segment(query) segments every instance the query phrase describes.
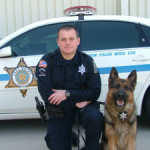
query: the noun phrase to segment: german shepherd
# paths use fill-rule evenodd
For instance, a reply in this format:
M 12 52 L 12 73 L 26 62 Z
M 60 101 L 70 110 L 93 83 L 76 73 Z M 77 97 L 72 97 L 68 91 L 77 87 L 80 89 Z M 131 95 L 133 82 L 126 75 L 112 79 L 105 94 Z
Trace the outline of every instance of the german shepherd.
M 109 87 L 105 107 L 105 113 L 104 111 L 105 117 L 105 135 L 108 140 L 108 149 L 111 150 L 135 150 L 135 146 L 136 128 L 137 124 L 135 107 L 134 98 L 134 91 L 136 84 L 137 77 L 136 72 L 134 69 L 129 75 L 127 79 L 123 79 L 119 77 L 116 68 L 113 67 L 111 70 L 108 81 Z

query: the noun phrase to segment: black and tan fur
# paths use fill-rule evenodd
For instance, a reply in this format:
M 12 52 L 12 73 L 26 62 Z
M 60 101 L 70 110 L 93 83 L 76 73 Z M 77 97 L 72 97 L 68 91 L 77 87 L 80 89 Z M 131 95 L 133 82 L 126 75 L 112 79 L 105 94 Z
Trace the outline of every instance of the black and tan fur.
M 118 71 L 114 68 L 112 68 L 109 78 L 109 88 L 106 101 L 105 108 L 105 136 L 107 137 L 108 141 L 108 150 L 135 150 L 135 146 L 136 128 L 137 124 L 135 108 L 134 97 L 134 91 L 136 84 L 137 75 L 135 70 L 130 73 L 127 79 L 123 79 L 118 76 Z

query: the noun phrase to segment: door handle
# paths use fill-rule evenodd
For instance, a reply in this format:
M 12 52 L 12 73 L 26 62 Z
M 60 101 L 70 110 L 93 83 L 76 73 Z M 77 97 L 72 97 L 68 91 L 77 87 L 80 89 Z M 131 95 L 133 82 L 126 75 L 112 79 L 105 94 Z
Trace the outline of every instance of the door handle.
M 149 61 L 150 59 L 150 57 L 148 57 L 143 55 L 139 55 L 135 57 L 131 60 L 134 61 Z

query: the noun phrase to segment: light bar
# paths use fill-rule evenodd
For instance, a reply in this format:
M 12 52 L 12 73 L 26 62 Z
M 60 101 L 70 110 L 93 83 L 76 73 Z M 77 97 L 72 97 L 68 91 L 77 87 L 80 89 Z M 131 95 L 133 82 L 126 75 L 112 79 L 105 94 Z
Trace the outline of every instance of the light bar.
M 91 15 L 95 14 L 96 10 L 96 8 L 89 6 L 73 6 L 75 7 L 71 7 L 65 10 L 64 9 L 64 14 L 67 16 L 71 16 L 86 15 Z

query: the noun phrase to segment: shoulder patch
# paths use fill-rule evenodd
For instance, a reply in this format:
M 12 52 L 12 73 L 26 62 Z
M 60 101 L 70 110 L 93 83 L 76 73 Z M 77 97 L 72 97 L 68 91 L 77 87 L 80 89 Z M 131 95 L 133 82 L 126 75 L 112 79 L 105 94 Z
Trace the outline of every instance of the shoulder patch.
M 40 60 L 39 65 L 39 67 L 46 68 L 47 66 L 47 62 L 44 60 Z
M 98 69 L 94 61 L 92 61 L 94 69 L 94 73 L 98 73 Z

